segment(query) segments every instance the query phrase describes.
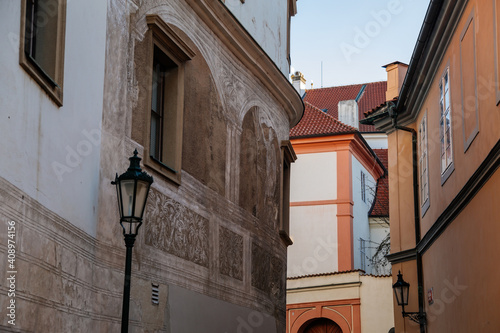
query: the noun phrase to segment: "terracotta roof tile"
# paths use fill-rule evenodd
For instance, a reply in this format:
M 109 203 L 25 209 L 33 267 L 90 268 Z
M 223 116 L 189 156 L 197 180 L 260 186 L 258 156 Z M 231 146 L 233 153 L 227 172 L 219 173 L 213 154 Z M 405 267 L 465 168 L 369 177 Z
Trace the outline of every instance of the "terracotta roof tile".
M 364 116 L 367 117 L 373 114 L 379 110 L 383 107 L 387 105 L 388 102 L 393 102 L 393 103 L 397 102 L 398 98 L 399 97 L 394 97 L 393 99 L 389 101 L 385 101 L 379 105 L 378 105 L 370 110 L 364 112 Z
M 337 119 L 338 119 L 338 105 L 339 101 L 350 100 L 356 99 L 363 86 L 366 86 L 358 101 L 359 113 L 359 120 L 364 119 L 365 117 L 364 113 L 372 109 L 385 102 L 385 95 L 387 87 L 387 82 L 384 81 L 370 83 L 315 89 L 307 90 L 304 100 L 321 109 L 327 109 L 327 113 Z M 359 128 L 360 132 L 375 132 L 377 131 L 374 126 L 370 125 L 360 124 Z
M 327 276 L 345 274 L 358 272 L 361 274 L 365 275 L 365 271 L 360 269 L 355 269 L 351 270 L 341 271 L 322 273 L 312 274 L 299 276 L 293 277 L 287 277 L 287 280 L 294 280 L 298 279 L 314 277 Z
M 375 200 L 369 213 L 369 217 L 385 217 L 389 216 L 389 184 L 387 175 L 378 179 L 377 186 L 375 197 Z M 388 169 L 388 149 L 373 149 L 373 150 L 386 169 Z
M 290 130 L 290 138 L 295 138 L 313 136 L 331 135 L 336 134 L 357 132 L 356 128 L 346 125 L 325 112 L 304 100 L 305 108 L 303 117 L 297 125 Z

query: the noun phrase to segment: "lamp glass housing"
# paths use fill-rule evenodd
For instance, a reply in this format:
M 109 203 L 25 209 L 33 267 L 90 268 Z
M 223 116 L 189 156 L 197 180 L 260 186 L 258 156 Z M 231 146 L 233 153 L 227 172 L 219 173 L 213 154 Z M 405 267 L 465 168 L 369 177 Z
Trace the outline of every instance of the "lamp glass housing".
M 142 223 L 143 216 L 150 187 L 153 181 L 153 178 L 145 172 L 142 171 L 140 167 L 140 160 L 142 159 L 137 156 L 137 150 L 136 150 L 133 157 L 130 157 L 130 166 L 127 171 L 120 176 L 116 175 L 115 181 L 111 183 L 116 185 L 120 217 L 120 224 L 123 226 L 123 234 L 136 235 L 139 228 Z
M 394 285 L 393 284 L 393 288 L 396 298 L 397 302 L 399 306 L 404 306 L 408 305 L 409 289 L 410 284 L 403 280 L 402 274 L 399 271 L 398 275 L 398 279 Z

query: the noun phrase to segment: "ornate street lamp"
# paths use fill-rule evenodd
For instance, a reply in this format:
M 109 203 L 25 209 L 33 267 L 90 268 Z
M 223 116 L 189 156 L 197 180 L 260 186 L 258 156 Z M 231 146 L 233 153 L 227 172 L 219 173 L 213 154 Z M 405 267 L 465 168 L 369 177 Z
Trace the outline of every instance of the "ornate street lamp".
M 403 280 L 401 272 L 399 270 L 398 274 L 398 278 L 396 282 L 392 287 L 393 288 L 398 305 L 402 307 L 402 314 L 403 318 L 407 317 L 411 320 L 417 323 L 426 323 L 426 316 L 425 312 L 419 313 L 421 312 L 405 312 L 404 305 L 408 305 L 409 291 L 410 284 Z
M 125 239 L 126 251 L 126 261 L 122 313 L 122 333 L 128 333 L 129 312 L 130 290 L 132 251 L 132 250 L 138 230 L 142 224 L 142 220 L 150 187 L 153 182 L 153 177 L 142 171 L 140 164 L 141 159 L 137 155 L 138 153 L 136 149 L 133 156 L 129 158 L 130 165 L 127 171 L 121 175 L 116 174 L 115 180 L 110 183 L 116 186 L 120 218 L 120 224 L 123 229 L 123 234 Z

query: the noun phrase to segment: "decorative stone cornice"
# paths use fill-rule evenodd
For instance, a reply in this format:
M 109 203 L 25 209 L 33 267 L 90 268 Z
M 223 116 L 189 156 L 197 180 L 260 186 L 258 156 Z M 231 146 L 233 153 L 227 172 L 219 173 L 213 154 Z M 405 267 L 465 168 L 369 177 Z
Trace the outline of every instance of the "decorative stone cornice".
M 290 123 L 290 129 L 298 123 L 302 116 L 304 108 L 302 100 L 288 80 L 266 53 L 251 36 L 240 23 L 219 0 L 185 0 L 203 21 L 218 37 L 221 41 L 235 56 L 240 61 L 248 68 L 255 77 L 262 82 L 263 86 L 274 96 L 283 107 L 286 113 Z

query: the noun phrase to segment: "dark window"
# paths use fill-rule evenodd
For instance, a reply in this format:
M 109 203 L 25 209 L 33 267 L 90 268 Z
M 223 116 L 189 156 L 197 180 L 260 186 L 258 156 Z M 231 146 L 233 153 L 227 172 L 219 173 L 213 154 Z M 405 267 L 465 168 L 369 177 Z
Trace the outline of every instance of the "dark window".
M 175 143 L 177 139 L 175 130 L 177 105 L 176 101 L 177 97 L 177 67 L 176 63 L 166 56 L 159 48 L 155 46 L 154 51 L 151 110 L 150 151 L 150 155 L 155 159 L 171 169 L 175 171 Z
M 65 15 L 66 0 L 24 0 L 22 3 L 21 43 L 20 62 L 21 66 L 30 74 L 59 106 L 62 105 L 62 96 L 64 57 Z

